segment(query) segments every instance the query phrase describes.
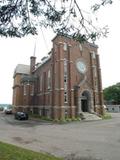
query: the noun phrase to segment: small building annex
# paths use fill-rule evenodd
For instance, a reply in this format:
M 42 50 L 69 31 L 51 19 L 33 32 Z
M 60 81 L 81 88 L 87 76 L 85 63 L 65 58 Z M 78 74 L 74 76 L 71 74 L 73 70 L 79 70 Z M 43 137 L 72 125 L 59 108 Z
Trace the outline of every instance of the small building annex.
M 48 57 L 43 57 L 41 63 L 36 63 L 36 57 L 32 56 L 30 59 L 30 65 L 18 64 L 15 69 L 13 79 L 14 77 L 13 90 L 13 105 L 15 106 L 15 110 L 24 111 L 22 110 L 29 112 L 37 114 L 55 119 L 62 119 L 66 116 L 71 118 L 78 117 L 81 112 L 87 112 L 101 114 L 103 113 L 103 96 L 102 92 L 101 71 L 98 52 L 98 46 L 94 44 L 86 42 L 81 44 L 77 41 L 76 41 L 69 37 L 65 37 L 58 34 L 52 41 L 53 45 L 51 52 L 49 52 Z

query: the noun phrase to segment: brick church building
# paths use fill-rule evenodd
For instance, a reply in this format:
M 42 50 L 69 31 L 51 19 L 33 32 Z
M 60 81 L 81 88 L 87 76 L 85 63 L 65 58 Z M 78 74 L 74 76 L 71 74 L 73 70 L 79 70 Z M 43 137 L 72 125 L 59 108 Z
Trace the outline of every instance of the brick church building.
M 14 73 L 13 96 L 13 105 L 15 106 L 15 110 L 31 112 L 32 113 L 38 114 L 41 116 L 49 117 L 55 119 L 64 119 L 66 116 L 71 118 L 78 117 L 80 113 L 88 112 L 92 113 L 103 114 L 103 97 L 102 92 L 101 71 L 100 67 L 99 56 L 97 52 L 98 46 L 92 43 L 86 42 L 81 44 L 77 41 L 76 41 L 71 38 L 58 35 L 52 40 L 53 46 L 51 52 L 49 52 L 48 56 L 42 58 L 40 63 L 36 63 L 36 57 L 32 56 L 30 59 L 30 65 L 18 64 L 15 69 Z

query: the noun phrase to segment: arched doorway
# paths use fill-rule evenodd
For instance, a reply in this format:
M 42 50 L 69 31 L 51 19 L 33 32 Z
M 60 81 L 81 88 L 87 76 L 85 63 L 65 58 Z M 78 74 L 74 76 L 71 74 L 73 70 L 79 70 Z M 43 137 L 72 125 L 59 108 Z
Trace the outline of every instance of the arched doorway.
M 89 91 L 84 91 L 81 96 L 81 111 L 84 112 L 90 112 L 90 108 L 92 107 L 90 107 L 91 101 L 91 97 Z

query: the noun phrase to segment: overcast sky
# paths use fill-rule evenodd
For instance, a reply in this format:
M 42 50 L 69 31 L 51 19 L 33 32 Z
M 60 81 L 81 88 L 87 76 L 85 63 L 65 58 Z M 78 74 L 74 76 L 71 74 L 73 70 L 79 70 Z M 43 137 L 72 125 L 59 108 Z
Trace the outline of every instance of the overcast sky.
M 30 56 L 32 56 L 34 52 L 35 41 L 36 43 L 36 52 L 37 62 L 39 62 L 44 55 L 45 57 L 50 50 L 51 48 L 51 40 L 54 36 L 54 34 L 49 31 L 43 31 L 44 35 L 44 37 L 41 31 L 39 35 L 40 36 L 30 36 L 23 38 L 0 38 L 0 74 L 1 78 L 0 83 L 0 103 L 12 103 L 12 96 L 13 76 L 14 70 L 17 64 L 28 64 L 29 66 L 30 60 Z M 118 82 L 120 82 L 120 71 L 119 73 L 120 65 L 120 42 L 119 38 L 120 34 L 120 19 L 118 18 L 120 14 L 120 2 L 116 0 L 115 1 L 117 2 L 112 5 L 111 5 L 101 8 L 99 12 L 99 23 L 105 25 L 107 24 L 109 27 L 109 31 L 108 38 L 101 39 L 96 42 L 99 47 L 98 53 L 99 51 L 101 65 L 102 77 L 103 88 L 104 88 L 117 83 Z M 84 10 L 87 9 L 88 8 L 84 8 Z

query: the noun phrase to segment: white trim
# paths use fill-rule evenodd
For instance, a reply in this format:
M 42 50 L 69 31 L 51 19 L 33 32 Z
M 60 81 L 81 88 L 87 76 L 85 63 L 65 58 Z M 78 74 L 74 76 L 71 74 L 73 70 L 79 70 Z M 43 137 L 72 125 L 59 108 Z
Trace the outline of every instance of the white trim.
M 66 51 L 68 50 L 68 46 L 67 43 L 64 42 L 63 46 L 63 50 Z
M 64 90 L 64 88 L 60 88 L 59 90 L 59 88 L 55 88 L 56 91 L 63 90 Z
M 65 42 L 59 41 L 58 44 L 60 43 L 63 44 Z
M 52 94 L 49 92 L 45 92 L 43 93 L 43 92 L 36 95 L 38 96 L 45 95 L 48 94 Z
M 75 63 L 77 70 L 79 73 L 84 74 L 86 73 L 88 68 L 87 69 L 87 64 L 85 60 L 82 58 L 78 58 Z M 80 63 L 84 65 L 85 69 L 84 70 L 80 70 L 78 66 L 78 63 Z

